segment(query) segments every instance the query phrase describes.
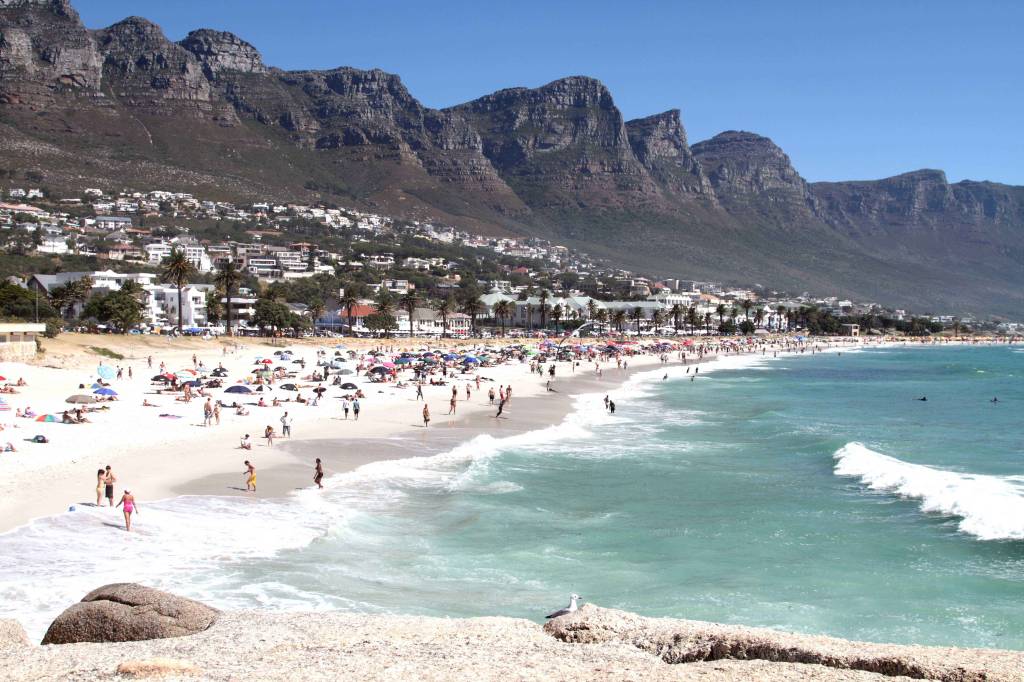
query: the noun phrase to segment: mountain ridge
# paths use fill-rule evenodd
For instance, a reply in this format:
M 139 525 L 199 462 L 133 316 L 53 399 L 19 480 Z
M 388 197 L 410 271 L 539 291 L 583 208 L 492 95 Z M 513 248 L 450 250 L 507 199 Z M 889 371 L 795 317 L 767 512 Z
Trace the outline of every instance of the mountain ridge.
M 558 239 L 628 267 L 657 274 L 761 283 L 771 288 L 839 294 L 918 308 L 1021 314 L 1024 305 L 1024 188 L 984 181 L 949 182 L 942 171 L 922 169 L 879 180 L 806 182 L 777 144 L 755 133 L 729 130 L 690 146 L 678 108 L 626 121 L 605 84 L 586 76 L 568 76 L 535 88 L 511 87 L 442 110 L 425 107 L 396 76 L 377 69 L 283 70 L 266 64 L 256 47 L 230 32 L 198 28 L 176 42 L 144 17 L 129 17 L 103 29 L 88 30 L 67 0 L 0 0 L 0 166 L 12 173 L 38 171 L 53 188 L 78 192 L 88 181 L 119 186 L 140 182 L 230 199 L 276 197 L 349 203 L 411 219 L 433 219 L 487 234 L 526 234 Z

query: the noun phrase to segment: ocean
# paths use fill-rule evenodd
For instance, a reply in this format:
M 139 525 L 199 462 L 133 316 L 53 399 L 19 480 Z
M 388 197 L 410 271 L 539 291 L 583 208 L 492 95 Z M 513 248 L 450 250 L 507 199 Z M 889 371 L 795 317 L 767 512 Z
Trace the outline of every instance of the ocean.
M 485 435 L 429 458 L 380 462 L 328 479 L 326 491 L 303 490 L 283 501 L 185 497 L 145 505 L 132 534 L 124 534 L 108 510 L 85 508 L 39 521 L 0 536 L 0 617 L 17 617 L 38 637 L 55 614 L 96 586 L 115 581 L 140 581 L 227 608 L 335 609 L 445 616 L 505 615 L 541 620 L 574 592 L 597 604 L 652 615 L 715 621 L 889 642 L 1024 649 L 1024 348 L 998 347 L 886 348 L 780 357 L 733 357 L 703 368 L 694 382 L 680 365 L 640 374 L 612 393 L 618 411 L 607 415 L 600 395 L 577 396 L 575 411 L 558 427 L 498 439 Z

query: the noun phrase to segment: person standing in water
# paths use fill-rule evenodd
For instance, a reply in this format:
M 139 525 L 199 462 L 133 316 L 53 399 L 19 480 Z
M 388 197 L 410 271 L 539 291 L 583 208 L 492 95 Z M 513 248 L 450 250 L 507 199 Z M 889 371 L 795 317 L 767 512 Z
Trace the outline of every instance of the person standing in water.
M 117 480 L 109 464 L 105 467 L 104 480 L 105 496 L 108 501 L 108 506 L 112 507 L 115 506 L 113 501 L 114 493 L 114 485 Z
M 131 517 L 133 512 L 137 511 L 137 505 L 133 496 L 130 491 L 126 489 L 123 494 L 121 499 L 117 504 L 118 508 L 123 505 L 123 512 L 125 520 L 126 531 L 130 533 L 131 527 Z
M 246 492 L 256 492 L 256 470 L 253 464 L 249 460 L 245 460 L 244 463 L 247 471 L 243 472 L 246 477 Z
M 98 507 L 102 506 L 102 501 L 105 484 L 105 469 L 98 469 L 97 474 L 96 497 L 96 506 Z
M 322 484 L 322 480 L 324 475 L 322 464 L 320 458 L 316 458 L 315 463 L 315 470 L 313 478 L 314 483 L 318 486 L 319 490 L 323 488 Z

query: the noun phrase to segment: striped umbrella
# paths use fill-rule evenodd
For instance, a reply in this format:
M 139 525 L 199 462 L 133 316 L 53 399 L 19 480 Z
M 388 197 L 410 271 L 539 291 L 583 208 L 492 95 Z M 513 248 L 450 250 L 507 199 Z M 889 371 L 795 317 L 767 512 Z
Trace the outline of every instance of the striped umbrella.
M 10 405 L 7 402 L 7 401 L 2 398 L 0 398 L 0 411 L 10 411 L 11 409 Z

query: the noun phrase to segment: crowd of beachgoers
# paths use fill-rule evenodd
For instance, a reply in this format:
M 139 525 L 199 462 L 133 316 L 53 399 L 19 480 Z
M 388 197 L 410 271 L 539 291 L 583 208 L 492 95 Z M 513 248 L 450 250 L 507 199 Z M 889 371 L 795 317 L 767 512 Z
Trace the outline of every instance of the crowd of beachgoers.
M 121 359 L 79 357 L 76 368 L 55 368 L 37 364 L 3 363 L 0 393 L 0 481 L 0 499 L 8 500 L 3 530 L 82 498 L 70 490 L 79 488 L 87 470 L 96 476 L 96 504 L 139 510 L 132 490 L 145 489 L 147 500 L 179 492 L 182 483 L 231 466 L 239 468 L 247 492 L 256 492 L 255 447 L 271 466 L 288 455 L 272 453 L 275 439 L 292 438 L 298 421 L 306 438 L 382 437 L 411 428 L 427 428 L 437 416 L 513 419 L 512 394 L 519 400 L 551 393 L 561 377 L 587 374 L 608 381 L 609 392 L 627 369 L 673 363 L 693 364 L 723 355 L 813 353 L 835 347 L 875 345 L 897 341 L 885 338 L 807 338 L 796 334 L 747 337 L 704 337 L 644 340 L 562 338 L 517 342 L 492 340 L 470 343 L 439 340 L 360 340 L 329 346 L 293 341 L 285 345 L 233 340 L 177 342 L 142 348 Z M 235 450 L 249 456 L 239 465 L 204 455 Z M 320 486 L 324 473 L 322 463 L 316 462 L 311 483 Z M 900 343 L 944 343 L 948 340 L 898 339 Z M 1008 341 L 973 339 L 972 343 Z

